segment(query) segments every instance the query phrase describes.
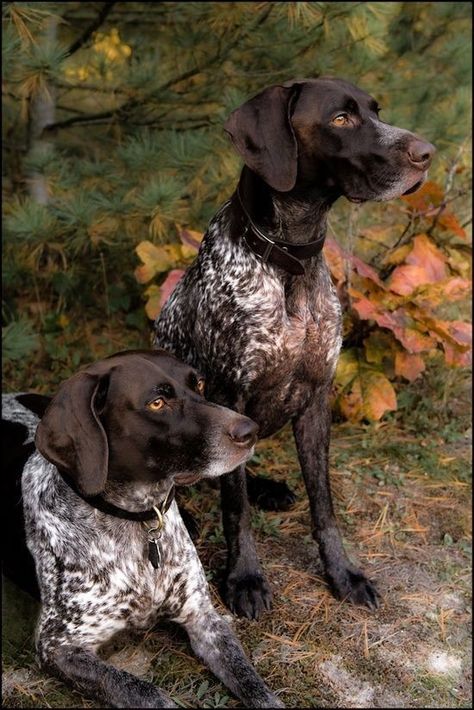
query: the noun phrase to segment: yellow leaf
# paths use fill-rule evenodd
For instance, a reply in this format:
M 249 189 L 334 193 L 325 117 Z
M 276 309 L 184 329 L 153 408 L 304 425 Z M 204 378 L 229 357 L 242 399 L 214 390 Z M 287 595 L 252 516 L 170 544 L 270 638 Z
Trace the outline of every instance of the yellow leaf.
M 397 265 L 402 263 L 410 252 L 412 248 L 412 244 L 407 244 L 401 246 L 390 252 L 386 255 L 382 261 L 382 265 Z
M 339 405 L 341 412 L 346 419 L 353 422 L 361 421 L 362 417 L 362 407 L 363 405 L 360 379 L 357 379 L 353 384 L 353 386 L 343 393 L 339 400 Z
M 381 372 L 368 366 L 359 360 L 358 352 L 354 349 L 342 353 L 336 372 L 336 378 L 335 382 L 337 395 L 337 402 L 341 412 L 349 421 L 359 421 L 363 419 L 371 421 L 378 421 L 386 411 L 397 409 L 397 404 L 395 390 L 385 375 Z
M 382 364 L 384 358 L 392 358 L 394 341 L 391 335 L 385 331 L 373 331 L 363 342 L 364 342 L 365 353 L 367 362 L 377 364 Z
M 353 349 L 349 349 L 341 352 L 337 365 L 335 378 L 336 382 L 336 387 L 344 388 L 348 386 L 353 379 L 357 376 L 359 368 L 358 358 Z
M 394 411 L 397 407 L 397 402 L 395 390 L 388 379 L 382 373 L 373 371 L 365 372 L 363 378 L 361 378 L 361 385 L 363 401 L 362 411 L 366 419 L 370 421 L 378 421 L 386 411 Z
M 182 246 L 177 244 L 169 245 L 155 245 L 151 242 L 146 240 L 137 245 L 135 251 L 144 264 L 135 270 L 135 276 L 140 283 L 145 283 L 151 279 L 156 274 L 168 271 L 174 267 L 183 257 L 183 253 Z
M 395 374 L 402 376 L 410 382 L 414 381 L 425 369 L 425 363 L 423 359 L 420 355 L 410 353 L 403 351 L 398 351 L 395 356 Z
M 148 299 L 145 308 L 146 313 L 149 319 L 154 320 L 157 316 L 160 310 L 161 304 L 161 296 L 159 287 L 155 285 L 152 285 L 144 292 Z

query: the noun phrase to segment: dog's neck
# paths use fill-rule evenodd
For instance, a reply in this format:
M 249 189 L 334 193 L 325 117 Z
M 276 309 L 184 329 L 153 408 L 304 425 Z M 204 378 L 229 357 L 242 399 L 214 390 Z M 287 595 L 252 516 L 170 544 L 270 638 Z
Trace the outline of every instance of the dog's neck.
M 129 482 L 123 482 L 109 479 L 102 495 L 104 500 L 113 505 L 131 512 L 141 512 L 150 509 L 154 506 L 159 506 L 165 499 L 171 487 L 170 480 L 166 479 L 156 482 L 135 482 L 132 487 Z
M 245 206 L 253 220 L 271 239 L 277 239 L 298 244 L 302 244 L 313 241 L 325 235 L 327 224 L 327 214 L 337 196 L 334 192 L 325 189 L 318 186 L 305 187 L 297 186 L 288 193 L 275 192 L 264 181 L 244 165 L 239 182 L 239 191 Z

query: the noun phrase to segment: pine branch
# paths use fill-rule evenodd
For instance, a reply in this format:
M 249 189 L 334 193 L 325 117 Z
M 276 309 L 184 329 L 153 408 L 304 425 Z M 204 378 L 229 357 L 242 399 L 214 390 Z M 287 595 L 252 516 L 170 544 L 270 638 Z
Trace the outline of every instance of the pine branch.
M 96 19 L 89 25 L 81 36 L 71 45 L 67 51 L 67 56 L 70 56 L 80 49 L 89 39 L 92 35 L 103 23 L 113 8 L 116 3 L 114 2 L 105 2 Z
M 153 99 L 156 94 L 166 90 L 172 86 L 206 70 L 216 63 L 225 61 L 229 54 L 239 43 L 244 36 L 262 24 L 269 17 L 273 5 L 269 5 L 259 17 L 256 21 L 247 27 L 242 28 L 241 32 L 236 34 L 234 40 L 226 45 L 225 52 L 221 48 L 202 65 L 190 69 L 168 80 L 151 93 L 140 98 L 134 98 L 124 102 L 119 108 L 92 114 L 74 117 L 62 121 L 56 122 L 45 127 L 44 131 L 49 132 L 79 124 L 89 124 L 96 120 L 111 119 L 124 120 L 128 118 L 131 111 L 147 102 L 148 100 Z

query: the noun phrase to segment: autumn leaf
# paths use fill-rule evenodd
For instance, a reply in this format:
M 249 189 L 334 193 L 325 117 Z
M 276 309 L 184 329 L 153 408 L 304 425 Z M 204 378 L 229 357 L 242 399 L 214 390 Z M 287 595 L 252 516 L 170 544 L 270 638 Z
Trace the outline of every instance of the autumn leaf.
M 425 211 L 431 207 L 437 207 L 442 203 L 444 196 L 443 189 L 438 184 L 431 181 L 426 181 L 416 192 L 410 195 L 403 196 L 401 199 L 409 205 L 413 210 L 420 211 Z
M 350 388 L 341 395 L 338 401 L 340 410 L 343 416 L 349 421 L 356 422 L 361 420 L 363 416 L 362 409 L 363 402 L 360 379 L 357 379 Z
M 342 353 L 336 371 L 336 390 L 338 394 L 337 401 L 342 414 L 351 421 L 357 421 L 364 419 L 371 421 L 378 421 L 386 411 L 397 409 L 397 404 L 395 391 L 389 380 L 382 372 L 369 367 L 359 358 L 359 354 L 354 347 Z
M 346 277 L 344 252 L 334 239 L 327 237 L 325 241 L 323 250 L 331 272 L 337 283 L 343 283 Z
M 342 351 L 338 360 L 337 365 L 335 378 L 337 387 L 342 388 L 347 387 L 357 375 L 359 370 L 359 364 L 356 349 L 351 348 Z
M 388 411 L 392 411 L 397 409 L 397 402 L 395 390 L 386 376 L 380 372 L 368 371 L 361 380 L 363 400 L 363 411 L 365 418 L 371 421 L 378 421 Z
M 379 364 L 383 363 L 384 359 L 393 358 L 394 347 L 395 343 L 391 334 L 385 331 L 376 330 L 370 333 L 370 335 L 362 342 L 364 343 L 365 357 L 368 363 Z
M 409 265 L 405 264 L 397 267 L 392 273 L 387 285 L 391 290 L 400 295 L 409 295 L 421 285 L 428 282 L 425 269 L 421 266 Z
M 160 307 L 162 308 L 167 300 L 182 277 L 184 275 L 185 271 L 181 269 L 175 269 L 170 271 L 162 285 L 160 287 L 160 294 L 161 298 L 160 303 Z
M 472 269 L 471 258 L 471 253 L 467 254 L 462 250 L 447 246 L 446 250 L 448 254 L 447 261 L 452 270 L 464 278 L 470 278 Z
M 332 274 L 338 283 L 344 282 L 346 275 L 346 263 L 349 263 L 354 270 L 361 276 L 369 279 L 378 285 L 380 288 L 385 289 L 386 287 L 380 279 L 374 268 L 367 264 L 361 259 L 344 250 L 338 245 L 336 241 L 331 238 L 327 238 L 325 242 L 324 251 L 326 257 Z
M 391 251 L 384 257 L 382 261 L 382 265 L 397 265 L 403 263 L 410 252 L 412 248 L 412 244 L 405 244 Z
M 421 332 L 417 329 L 412 327 L 393 329 L 394 334 L 400 342 L 409 353 L 418 353 L 431 350 L 436 347 L 436 340 L 426 334 Z
M 421 356 L 417 354 L 413 354 L 402 351 L 397 351 L 395 355 L 395 375 L 402 376 L 410 382 L 414 381 L 426 368 L 425 362 Z
M 415 237 L 413 241 L 413 248 L 407 255 L 405 260 L 406 264 L 398 266 L 392 273 L 387 285 L 391 290 L 400 295 L 409 295 L 418 288 L 423 285 L 429 283 L 435 283 L 444 279 L 447 276 L 446 265 L 447 258 L 425 234 L 420 234 Z
M 374 268 L 364 262 L 355 255 L 350 256 L 350 260 L 355 269 L 360 276 L 367 278 L 371 280 L 378 285 L 381 289 L 386 289 L 386 285 L 381 281 L 377 273 Z
M 443 279 L 446 275 L 446 257 L 441 251 L 426 234 L 418 234 L 413 241 L 413 248 L 406 258 L 406 263 L 422 267 L 425 269 L 427 277 L 430 282 L 435 282 Z
M 170 271 L 165 280 L 160 286 L 153 284 L 145 291 L 145 295 L 147 298 L 147 302 L 145 306 L 145 310 L 147 315 L 151 320 L 155 320 L 158 315 L 179 281 L 185 273 L 185 271 L 181 269 L 175 269 Z
M 153 284 L 145 291 L 145 296 L 147 297 L 147 301 L 145 305 L 145 311 L 149 319 L 154 320 L 158 314 L 160 310 L 160 290 L 157 285 Z
M 470 367 L 472 363 L 472 349 L 465 352 L 460 352 L 448 344 L 444 342 L 443 346 L 446 364 L 451 366 L 462 367 Z
M 144 263 L 135 269 L 135 276 L 139 283 L 147 283 L 157 274 L 171 270 L 179 263 L 195 256 L 195 250 L 190 246 L 178 244 L 156 245 L 149 241 L 145 240 L 138 244 L 135 250 L 139 257 Z
M 471 290 L 472 284 L 470 280 L 457 277 L 452 277 L 434 284 L 430 284 L 419 288 L 416 293 L 412 296 L 411 301 L 422 308 L 429 309 L 447 302 L 453 302 L 465 298 Z
M 357 377 L 339 398 L 339 406 L 342 414 L 350 421 L 357 421 L 364 419 L 371 421 L 379 421 L 387 411 L 397 410 L 397 402 L 395 390 L 386 376 L 382 373 L 374 371 L 364 372 L 364 377 Z
M 458 220 L 454 214 L 450 212 L 446 211 L 439 216 L 437 221 L 438 225 L 445 229 L 445 230 L 450 231 L 458 236 L 463 239 L 467 239 L 467 235 L 465 230 L 460 224 Z
M 437 337 L 441 342 L 445 341 L 450 345 L 459 351 L 464 352 L 468 351 L 472 345 L 472 324 L 460 321 L 443 321 L 427 315 L 421 315 L 420 319 L 433 337 Z
M 177 231 L 180 238 L 183 244 L 184 245 L 190 248 L 190 255 L 195 255 L 199 249 L 204 233 L 180 227 L 180 225 L 176 224 Z

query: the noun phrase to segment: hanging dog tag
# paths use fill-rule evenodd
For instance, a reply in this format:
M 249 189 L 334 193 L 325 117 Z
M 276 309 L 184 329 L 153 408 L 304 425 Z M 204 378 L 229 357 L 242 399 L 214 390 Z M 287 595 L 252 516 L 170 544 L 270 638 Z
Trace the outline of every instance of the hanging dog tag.
M 159 547 L 158 540 L 154 538 L 149 538 L 148 543 L 148 558 L 152 566 L 156 569 L 160 566 L 161 560 L 161 553 Z

